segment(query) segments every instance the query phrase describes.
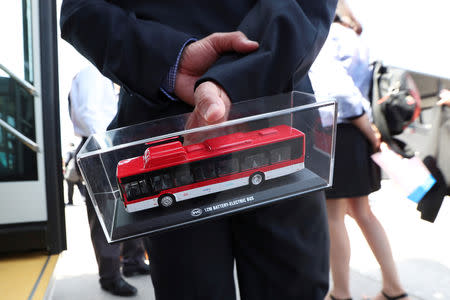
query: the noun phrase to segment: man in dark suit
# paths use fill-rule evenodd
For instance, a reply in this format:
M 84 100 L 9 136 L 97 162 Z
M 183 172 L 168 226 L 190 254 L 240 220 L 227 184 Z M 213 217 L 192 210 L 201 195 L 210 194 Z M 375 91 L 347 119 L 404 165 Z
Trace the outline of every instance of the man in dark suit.
M 86 207 L 91 239 L 98 266 L 99 282 L 102 289 L 115 295 L 122 296 L 133 296 L 137 294 L 137 289 L 126 281 L 122 275 L 127 276 L 150 274 L 149 266 L 144 262 L 145 254 L 142 241 L 138 239 L 129 240 L 119 243 L 109 244 L 106 239 L 101 225 L 97 217 L 94 206 L 85 186 L 81 182 L 81 190 L 86 201 Z M 117 104 L 118 94 L 112 82 L 101 74 L 94 66 L 88 65 L 78 72 L 73 79 L 68 99 L 69 103 L 69 113 L 73 126 L 75 135 L 81 137 L 81 141 L 72 156 L 76 158 L 78 154 L 90 135 L 106 131 L 106 128 L 117 111 Z M 79 175 L 81 170 L 77 169 Z
M 74 186 L 77 185 L 80 194 L 84 197 L 84 187 L 80 176 L 76 176 L 78 177 L 76 181 L 71 180 L 67 175 L 70 170 L 68 167 L 69 163 L 73 158 L 74 160 L 75 152 L 74 144 L 70 142 L 70 145 L 71 149 L 66 153 L 64 160 L 64 166 L 63 170 L 64 178 L 65 179 L 67 184 L 68 190 L 67 197 L 68 195 L 68 201 L 67 205 L 73 205 Z
M 336 0 L 292 0 L 276 1 L 272 0 L 208 1 L 158 0 L 154 1 L 134 0 L 125 1 L 83 0 L 64 0 L 61 10 L 61 31 L 64 38 L 99 68 L 101 72 L 123 87 L 118 112 L 109 128 L 115 128 L 191 111 L 199 122 L 209 124 L 221 119 L 231 102 L 291 91 L 295 82 L 296 89 L 312 91 L 306 75 L 325 39 L 334 14 Z M 328 235 L 323 192 L 314 192 L 302 197 L 226 218 L 211 221 L 146 239 L 152 260 L 151 273 L 157 299 L 235 299 L 233 264 L 236 260 L 241 299 L 323 299 L 328 289 Z

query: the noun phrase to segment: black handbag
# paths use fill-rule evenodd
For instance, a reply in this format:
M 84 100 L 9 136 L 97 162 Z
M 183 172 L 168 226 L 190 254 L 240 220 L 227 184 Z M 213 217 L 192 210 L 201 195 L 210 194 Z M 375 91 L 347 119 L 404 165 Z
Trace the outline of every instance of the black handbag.
M 396 139 L 394 136 L 399 134 L 420 115 L 420 107 L 421 103 L 420 94 L 411 76 L 407 70 L 385 66 L 381 62 L 376 61 L 373 67 L 372 90 L 372 109 L 374 122 L 381 134 L 382 139 L 390 146 L 392 150 L 401 155 L 408 158 L 414 156 L 414 152 L 405 144 Z

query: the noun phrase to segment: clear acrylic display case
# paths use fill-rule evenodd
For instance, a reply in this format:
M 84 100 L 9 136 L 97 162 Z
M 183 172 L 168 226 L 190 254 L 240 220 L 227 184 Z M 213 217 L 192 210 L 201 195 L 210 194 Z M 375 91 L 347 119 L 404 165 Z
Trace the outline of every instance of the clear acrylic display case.
M 193 114 L 184 114 L 117 129 L 90 136 L 76 158 L 92 201 L 109 243 L 144 235 L 152 234 L 206 220 L 236 213 L 329 187 L 332 182 L 336 120 L 336 103 L 331 99 L 315 99 L 314 95 L 297 92 L 232 103 L 225 121 L 212 125 L 197 127 Z

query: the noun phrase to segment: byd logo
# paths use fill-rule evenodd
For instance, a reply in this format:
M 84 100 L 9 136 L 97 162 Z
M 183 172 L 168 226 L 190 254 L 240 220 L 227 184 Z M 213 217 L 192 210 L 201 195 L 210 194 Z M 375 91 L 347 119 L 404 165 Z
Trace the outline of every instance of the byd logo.
M 193 217 L 197 217 L 201 215 L 202 214 L 202 210 L 200 208 L 196 208 L 191 211 L 191 214 Z

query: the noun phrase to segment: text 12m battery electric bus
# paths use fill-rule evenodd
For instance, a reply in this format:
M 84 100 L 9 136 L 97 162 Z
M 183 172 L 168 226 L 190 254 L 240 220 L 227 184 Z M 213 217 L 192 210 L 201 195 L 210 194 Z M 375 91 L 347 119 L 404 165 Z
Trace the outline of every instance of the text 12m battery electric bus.
M 277 126 L 249 132 L 239 132 L 209 139 L 199 143 L 185 146 L 179 141 L 174 138 L 150 143 L 143 156 L 123 160 L 118 163 L 116 175 L 122 198 L 126 211 L 133 212 L 160 206 L 165 207 L 170 207 L 176 202 L 223 191 L 243 186 L 257 186 L 267 180 L 291 174 L 304 168 L 305 146 L 305 135 L 301 131 L 286 125 Z

